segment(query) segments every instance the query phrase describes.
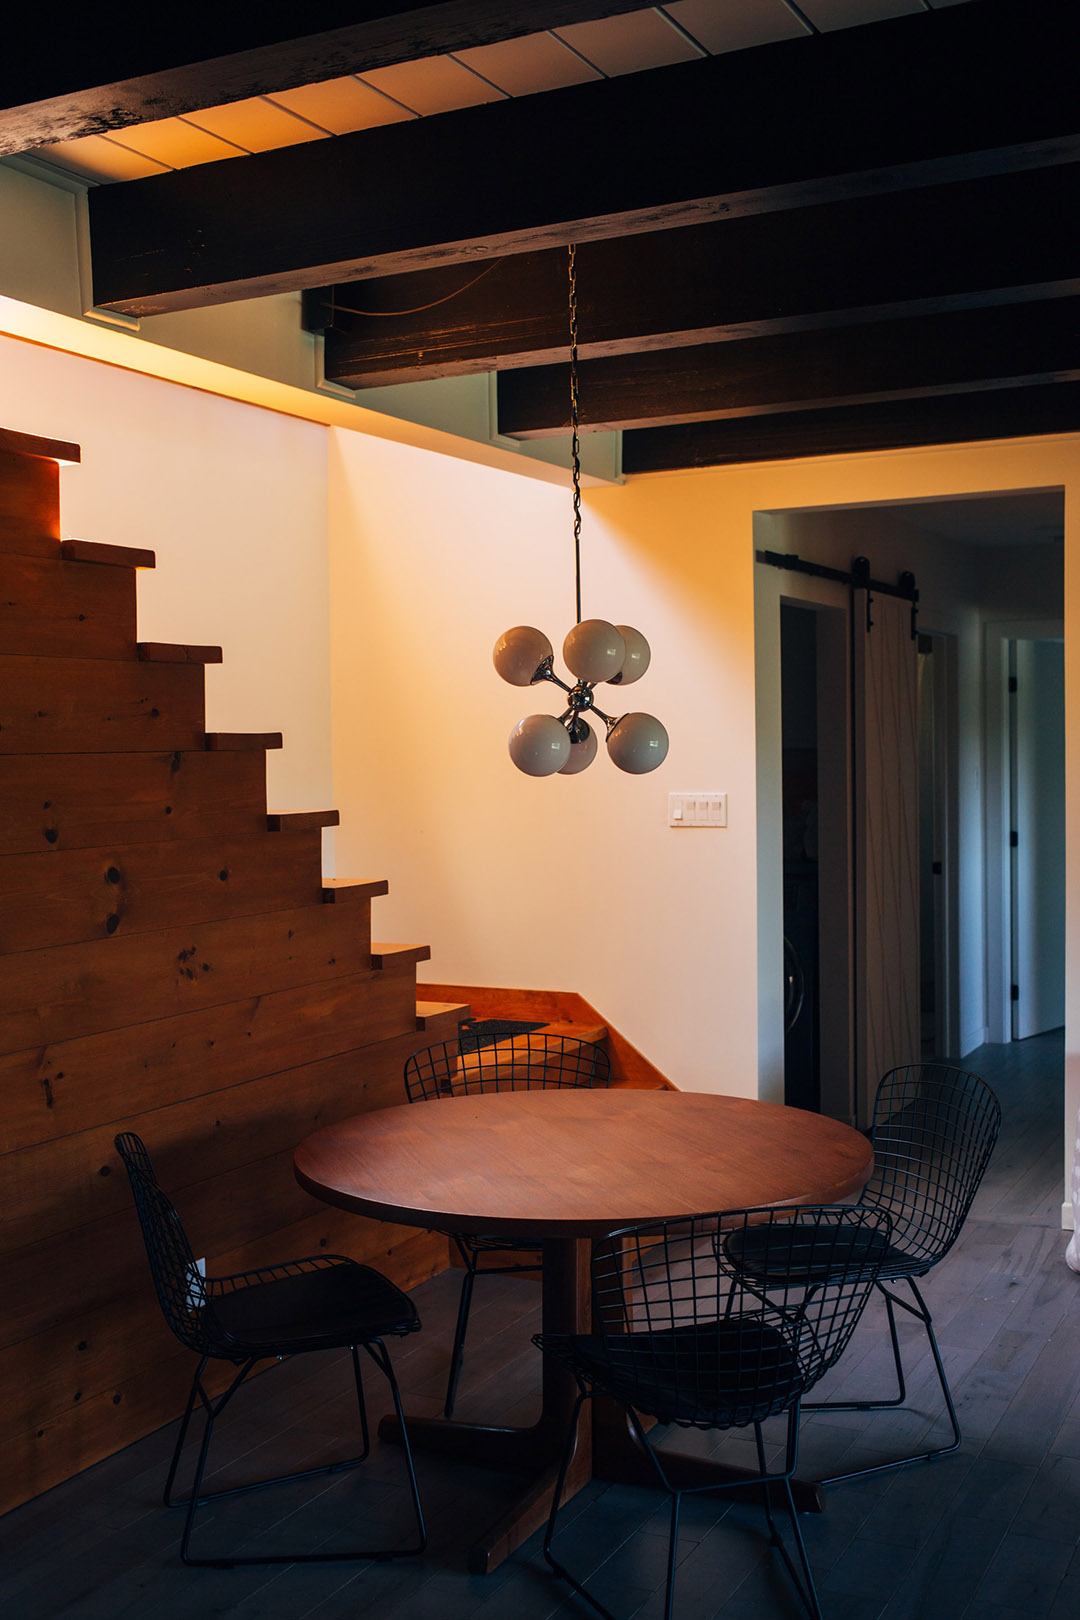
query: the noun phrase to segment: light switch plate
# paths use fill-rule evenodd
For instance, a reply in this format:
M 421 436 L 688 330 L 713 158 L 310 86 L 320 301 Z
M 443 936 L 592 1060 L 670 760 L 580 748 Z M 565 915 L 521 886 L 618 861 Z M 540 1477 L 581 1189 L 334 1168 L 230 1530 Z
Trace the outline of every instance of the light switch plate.
M 668 797 L 668 826 L 676 828 L 727 827 L 727 793 L 715 791 L 693 792 L 670 793 Z

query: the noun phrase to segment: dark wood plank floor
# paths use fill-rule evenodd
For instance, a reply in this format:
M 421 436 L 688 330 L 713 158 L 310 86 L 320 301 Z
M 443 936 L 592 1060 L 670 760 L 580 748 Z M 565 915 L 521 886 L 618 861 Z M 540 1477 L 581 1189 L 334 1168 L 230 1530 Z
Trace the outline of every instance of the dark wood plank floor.
M 973 1053 L 966 1062 L 995 1085 L 1005 1108 L 1004 1134 L 960 1244 L 926 1284 L 965 1432 L 963 1448 L 950 1458 L 830 1489 L 827 1513 L 802 1520 L 827 1620 L 1075 1620 L 1080 1610 L 1080 1280 L 1064 1266 L 1060 1225 L 1062 1040 L 1051 1036 Z M 422 1458 L 418 1465 L 432 1539 L 425 1558 L 394 1563 L 186 1571 L 177 1561 L 178 1518 L 158 1504 L 174 1430 L 165 1429 L 0 1520 L 0 1611 L 10 1620 L 345 1620 L 561 1620 L 584 1613 L 548 1576 L 535 1539 L 489 1578 L 469 1577 L 464 1554 L 474 1528 L 498 1513 L 508 1480 Z M 370 1462 L 356 1473 L 236 1499 L 204 1514 L 201 1546 L 345 1547 L 357 1537 L 407 1531 L 408 1509 L 396 1451 L 378 1446 Z M 256 1381 L 220 1432 L 219 1481 L 331 1458 L 355 1426 L 346 1360 L 329 1355 L 285 1364 Z M 802 1612 L 752 1507 L 690 1497 L 685 1507 L 677 1606 L 681 1620 L 782 1620 Z M 667 1509 L 653 1491 L 593 1484 L 567 1510 L 564 1550 L 617 1615 L 652 1620 L 660 1615 Z M 521 1422 L 537 1407 L 538 1359 L 528 1340 L 538 1324 L 538 1289 L 528 1280 L 506 1277 L 479 1285 L 458 1415 Z M 911 1328 L 911 1406 L 900 1413 L 820 1414 L 804 1422 L 801 1472 L 818 1476 L 927 1441 L 939 1430 L 936 1384 L 918 1328 Z M 426 1330 L 394 1352 L 410 1409 L 437 1412 L 455 1303 L 457 1274 L 445 1274 L 415 1291 Z M 882 1313 L 867 1316 L 827 1392 L 879 1392 L 890 1374 Z M 698 1435 L 691 1443 L 738 1456 L 747 1439 L 736 1434 L 718 1444 Z M 383 1401 L 374 1375 L 369 1386 L 376 1411 Z

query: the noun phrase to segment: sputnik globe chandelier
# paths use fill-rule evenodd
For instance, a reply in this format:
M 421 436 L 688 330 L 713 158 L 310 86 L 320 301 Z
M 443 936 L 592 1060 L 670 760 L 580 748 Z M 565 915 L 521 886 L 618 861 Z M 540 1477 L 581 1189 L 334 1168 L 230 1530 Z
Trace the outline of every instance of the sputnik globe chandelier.
M 528 776 L 575 775 L 590 766 L 598 751 L 597 737 L 585 716 L 589 715 L 605 724 L 608 755 L 618 768 L 630 774 L 644 774 L 658 767 L 666 757 L 670 740 L 662 723 L 650 714 L 633 712 L 614 717 L 598 707 L 595 695 L 596 685 L 627 686 L 644 675 L 652 658 L 647 640 L 637 629 L 599 619 L 581 620 L 581 506 L 575 246 L 569 246 L 571 456 L 573 491 L 576 623 L 564 639 L 563 658 L 575 681 L 571 686 L 554 673 L 554 649 L 545 633 L 527 625 L 505 631 L 496 642 L 492 658 L 498 674 L 510 684 L 525 687 L 549 681 L 566 695 L 566 707 L 560 715 L 532 714 L 521 719 L 511 733 L 508 744 L 511 761 Z

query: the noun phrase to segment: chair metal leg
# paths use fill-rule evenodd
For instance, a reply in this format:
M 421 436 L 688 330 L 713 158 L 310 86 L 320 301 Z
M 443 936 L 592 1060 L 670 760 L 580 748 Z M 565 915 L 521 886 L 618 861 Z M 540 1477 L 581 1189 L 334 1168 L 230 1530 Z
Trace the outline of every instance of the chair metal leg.
M 202 1486 L 214 1424 L 256 1363 L 252 1360 L 244 1364 L 223 1394 L 214 1401 L 206 1392 L 200 1380 L 208 1358 L 199 1363 L 166 1484 L 166 1505 L 186 1508 L 180 1551 L 182 1563 L 197 1567 L 230 1568 L 249 1565 L 352 1561 L 381 1561 L 420 1554 L 426 1545 L 426 1533 L 413 1460 L 396 1380 L 388 1353 L 380 1339 L 363 1345 L 388 1382 L 400 1428 L 418 1536 L 416 1544 L 398 1549 L 366 1548 L 330 1553 L 296 1553 L 200 1558 L 190 1555 L 189 1548 L 196 1510 L 207 1503 L 282 1484 L 347 1471 L 365 1460 L 370 1450 L 370 1439 L 357 1346 L 351 1347 L 363 1442 L 362 1452 L 347 1459 L 203 1493 Z M 190 1494 L 184 1497 L 171 1496 L 171 1489 L 196 1396 L 203 1405 L 205 1421 Z
M 171 1493 L 194 1407 L 195 1401 L 200 1388 L 200 1380 L 209 1358 L 204 1356 L 201 1360 L 192 1381 L 176 1444 L 171 1460 L 163 1493 L 164 1506 L 175 1506 Z
M 931 1314 L 913 1278 L 907 1280 L 915 1301 L 914 1305 L 891 1292 L 880 1283 L 876 1284 L 886 1299 L 893 1354 L 898 1376 L 899 1396 L 887 1399 L 843 1402 L 806 1403 L 803 1410 L 868 1411 L 895 1408 L 905 1404 L 907 1396 L 896 1324 L 894 1306 L 899 1306 L 922 1322 L 928 1339 L 952 1432 L 952 1439 L 948 1444 L 878 1464 L 852 1470 L 822 1479 L 819 1483 L 826 1486 L 891 1470 L 914 1462 L 929 1461 L 957 1450 L 962 1438 L 954 1403 L 934 1331 Z
M 813 1620 L 823 1620 L 791 1489 L 791 1479 L 798 1461 L 799 1402 L 789 1409 L 786 1454 L 782 1472 L 769 1472 L 760 1424 L 754 1426 L 765 1513 L 772 1541 L 777 1548 L 799 1596 Z M 634 1436 L 653 1464 L 659 1485 L 672 1499 L 663 1620 L 672 1620 L 677 1570 L 681 1503 L 684 1495 L 714 1493 L 720 1496 L 727 1487 L 723 1484 L 675 1488 L 665 1470 L 662 1459 L 633 1408 L 625 1407 Z M 552 1547 L 563 1488 L 574 1450 L 580 1412 L 584 1402 L 595 1392 L 583 1388 L 575 1403 L 544 1538 L 543 1554 L 550 1567 L 605 1620 L 615 1620 L 608 1609 L 553 1555 Z M 801 1569 L 797 1568 L 776 1523 L 771 1500 L 773 1486 L 782 1488 Z
M 591 1399 L 591 1392 L 582 1389 L 575 1400 L 545 1532 L 542 1550 L 545 1560 L 557 1575 L 562 1579 L 605 1620 L 615 1620 L 612 1615 L 554 1555 L 552 1548 L 557 1518 L 569 1468 L 575 1452 L 580 1415 L 585 1400 Z
M 459 1244 L 466 1268 L 463 1276 L 444 1405 L 443 1414 L 448 1419 L 452 1417 L 455 1403 L 458 1383 L 462 1369 L 464 1346 L 477 1267 L 476 1258 Z
M 672 1502 L 665 1596 L 664 1620 L 672 1620 L 677 1561 L 679 1525 L 682 1492 L 675 1490 L 672 1494 Z

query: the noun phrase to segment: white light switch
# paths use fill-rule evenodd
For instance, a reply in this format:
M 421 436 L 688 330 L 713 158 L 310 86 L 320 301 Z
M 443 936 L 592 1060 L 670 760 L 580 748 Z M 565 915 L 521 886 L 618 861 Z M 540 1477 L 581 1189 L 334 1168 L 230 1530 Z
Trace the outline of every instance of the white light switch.
M 727 827 L 727 792 L 700 792 L 669 793 L 668 824 L 672 827 Z

